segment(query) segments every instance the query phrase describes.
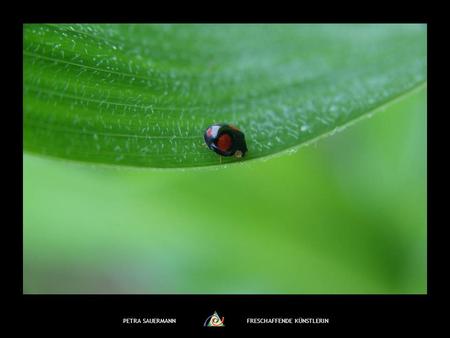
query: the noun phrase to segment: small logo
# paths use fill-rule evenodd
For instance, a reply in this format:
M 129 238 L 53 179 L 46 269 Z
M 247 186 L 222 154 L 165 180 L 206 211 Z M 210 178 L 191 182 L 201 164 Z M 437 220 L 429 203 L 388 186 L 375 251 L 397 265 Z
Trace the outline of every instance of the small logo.
M 217 312 L 215 311 L 213 315 L 209 316 L 206 320 L 204 324 L 205 327 L 224 327 L 224 317 L 220 318 Z

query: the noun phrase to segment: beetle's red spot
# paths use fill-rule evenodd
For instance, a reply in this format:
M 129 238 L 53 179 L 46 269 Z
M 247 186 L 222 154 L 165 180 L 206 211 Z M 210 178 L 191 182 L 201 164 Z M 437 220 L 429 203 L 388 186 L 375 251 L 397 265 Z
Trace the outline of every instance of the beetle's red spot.
M 210 137 L 212 136 L 212 128 L 208 128 L 207 131 L 207 136 Z
M 231 148 L 232 144 L 232 140 L 231 136 L 225 133 L 221 135 L 220 135 L 216 143 L 216 145 L 219 149 L 223 151 L 227 151 Z

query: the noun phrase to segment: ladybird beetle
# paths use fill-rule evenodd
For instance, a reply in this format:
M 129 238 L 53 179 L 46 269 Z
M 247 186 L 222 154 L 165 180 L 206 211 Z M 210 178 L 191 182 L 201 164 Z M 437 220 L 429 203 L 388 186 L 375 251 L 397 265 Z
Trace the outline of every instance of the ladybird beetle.
M 247 148 L 244 133 L 234 126 L 229 124 L 221 123 L 211 125 L 207 128 L 204 134 L 204 138 L 207 146 L 212 150 L 218 154 L 222 156 L 234 156 L 238 158 L 244 156 L 247 151 Z

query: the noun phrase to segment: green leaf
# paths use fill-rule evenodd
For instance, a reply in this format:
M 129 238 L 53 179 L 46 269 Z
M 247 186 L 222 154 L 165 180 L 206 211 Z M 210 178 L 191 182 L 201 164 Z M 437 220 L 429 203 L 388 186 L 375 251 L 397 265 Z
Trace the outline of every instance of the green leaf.
M 223 158 L 222 163 L 239 162 L 271 155 L 300 145 L 336 130 L 424 84 L 426 80 L 426 25 L 48 25 L 26 24 L 24 28 L 24 149 L 30 152 L 86 162 L 145 167 L 194 167 L 220 164 L 219 157 L 204 145 L 203 132 L 211 124 L 217 122 L 233 123 L 245 133 L 249 151 L 243 159 Z

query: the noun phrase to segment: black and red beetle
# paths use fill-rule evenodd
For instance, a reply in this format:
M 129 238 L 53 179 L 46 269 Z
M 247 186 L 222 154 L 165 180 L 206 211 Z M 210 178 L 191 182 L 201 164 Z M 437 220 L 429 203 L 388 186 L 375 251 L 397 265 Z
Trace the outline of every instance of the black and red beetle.
M 223 123 L 219 123 L 211 125 L 207 128 L 204 134 L 204 138 L 207 146 L 212 150 L 218 154 L 222 156 L 234 156 L 238 158 L 244 156 L 247 151 L 247 147 L 244 133 L 236 127 L 232 125 Z

